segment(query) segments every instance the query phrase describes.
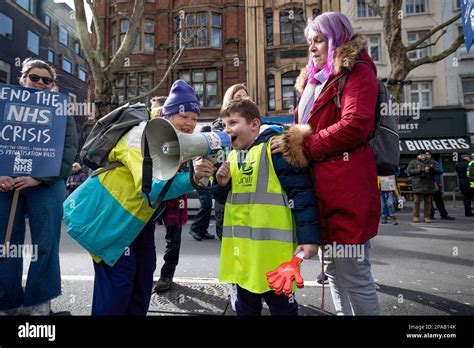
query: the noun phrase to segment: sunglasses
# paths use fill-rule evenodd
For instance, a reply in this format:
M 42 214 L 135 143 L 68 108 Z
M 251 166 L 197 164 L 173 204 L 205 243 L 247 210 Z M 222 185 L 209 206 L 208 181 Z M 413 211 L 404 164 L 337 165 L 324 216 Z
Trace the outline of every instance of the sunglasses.
M 35 74 L 29 74 L 28 77 L 31 81 L 35 83 L 37 82 L 41 79 L 44 84 L 46 85 L 50 85 L 53 81 L 54 80 L 48 77 L 40 76 L 39 76 Z

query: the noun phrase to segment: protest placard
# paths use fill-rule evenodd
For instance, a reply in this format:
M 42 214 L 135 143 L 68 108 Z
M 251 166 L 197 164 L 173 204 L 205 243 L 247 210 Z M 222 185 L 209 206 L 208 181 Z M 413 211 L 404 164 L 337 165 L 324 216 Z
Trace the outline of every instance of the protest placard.
M 68 111 L 64 106 L 68 104 L 68 96 L 59 93 L 21 87 L 16 85 L 0 84 L 0 175 L 13 177 L 22 176 L 47 177 L 59 175 L 63 152 Z
M 396 183 L 395 176 L 393 175 L 389 176 L 381 176 L 380 179 L 381 191 L 395 191 L 396 189 Z

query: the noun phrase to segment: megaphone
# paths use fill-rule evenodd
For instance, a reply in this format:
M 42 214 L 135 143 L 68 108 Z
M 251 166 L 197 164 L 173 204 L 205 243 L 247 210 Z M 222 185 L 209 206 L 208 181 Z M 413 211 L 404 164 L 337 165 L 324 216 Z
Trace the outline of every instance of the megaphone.
M 141 147 L 143 157 L 144 151 L 145 141 L 147 141 L 150 155 L 153 165 L 153 176 L 160 180 L 169 180 L 177 173 L 182 163 L 197 157 L 206 157 L 212 160 L 221 154 L 224 149 L 231 147 L 231 138 L 226 132 L 212 132 L 188 134 L 176 130 L 172 123 L 166 119 L 162 118 L 155 118 L 148 122 L 143 133 Z

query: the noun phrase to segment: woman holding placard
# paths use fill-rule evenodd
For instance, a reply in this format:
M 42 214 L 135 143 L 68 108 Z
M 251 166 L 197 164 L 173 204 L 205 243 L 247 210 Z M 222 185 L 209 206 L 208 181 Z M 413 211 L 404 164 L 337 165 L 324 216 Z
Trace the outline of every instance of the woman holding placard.
M 64 181 L 71 173 L 71 167 L 77 153 L 77 132 L 73 117 L 68 117 L 61 168 L 59 176 L 51 177 L 38 177 L 24 176 L 18 177 L 0 176 L 0 241 L 3 245 L 3 250 L 24 250 L 25 230 L 25 218 L 28 217 L 31 234 L 32 250 L 37 250 L 36 257 L 33 252 L 24 291 L 22 285 L 23 261 L 23 253 L 7 253 L 6 257 L 0 257 L 0 315 L 51 315 L 50 301 L 61 294 L 61 282 L 59 258 L 59 245 L 61 229 L 62 206 L 65 196 L 65 185 Z M 57 91 L 56 74 L 53 68 L 43 61 L 29 58 L 24 61 L 22 67 L 22 74 L 19 80 L 20 86 L 48 91 Z M 4 243 L 11 209 L 16 209 L 10 242 Z

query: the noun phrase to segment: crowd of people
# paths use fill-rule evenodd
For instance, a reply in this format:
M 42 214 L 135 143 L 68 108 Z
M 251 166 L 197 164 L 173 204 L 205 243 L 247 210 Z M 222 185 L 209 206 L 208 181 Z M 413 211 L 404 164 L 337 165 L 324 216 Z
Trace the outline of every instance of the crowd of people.
M 337 315 L 380 315 L 380 308 L 370 262 L 371 239 L 377 235 L 380 222 L 397 224 L 395 205 L 399 194 L 395 176 L 378 178 L 375 159 L 368 142 L 375 129 L 375 112 L 378 90 L 375 64 L 365 49 L 365 39 L 356 33 L 347 17 L 340 13 L 328 12 L 309 19 L 304 32 L 308 43 L 309 58 L 295 85 L 301 97 L 295 111 L 294 124 L 289 129 L 275 124 L 263 126 L 258 106 L 251 100 L 244 84 L 232 85 L 225 94 L 219 119 L 203 131 L 222 130 L 230 135 L 233 147 L 225 162 L 216 165 L 204 157 L 194 162 L 194 176 L 190 178 L 187 166 L 183 164 L 169 187 L 166 182 L 154 178 L 152 183 L 154 196 L 165 190 L 165 210 L 151 208 L 142 193 L 142 156 L 140 144 L 147 122 L 142 122 L 128 131 L 111 150 L 108 159 L 124 165 L 87 178 L 79 163 L 74 162 L 77 152 L 77 136 L 73 117 L 69 117 L 60 176 L 45 178 L 0 176 L 0 238 L 4 238 L 14 190 L 19 190 L 20 194 L 11 243 L 22 244 L 25 239 L 25 217 L 29 219 L 32 241 L 40 248 L 39 259 L 30 265 L 25 288 L 22 287 L 23 258 L 0 258 L 0 315 L 51 315 L 51 299 L 62 294 L 59 264 L 59 244 L 63 213 L 69 234 L 91 254 L 95 274 L 93 296 L 92 315 L 146 315 L 153 291 L 162 293 L 170 290 L 179 258 L 183 225 L 188 222 L 187 195 L 203 177 L 214 177 L 220 187 L 212 193 L 198 190 L 201 207 L 190 228 L 190 234 L 197 241 L 216 238 L 209 231 L 213 198 L 215 202 L 216 234 L 221 241 L 219 280 L 231 284 L 232 305 L 238 315 L 260 315 L 264 299 L 273 315 L 298 315 L 298 303 L 294 296 L 275 292 L 269 288 L 266 274 L 299 253 L 306 259 L 319 257 L 324 270 L 314 272 L 320 282 L 328 281 Z M 414 197 L 413 222 L 419 222 L 420 203 L 424 202 L 423 221 L 429 223 L 433 218 L 432 199 L 443 220 L 452 220 L 444 205 L 440 180 L 443 170 L 427 151 L 420 151 L 416 159 L 409 163 L 407 171 L 412 181 Z M 167 97 L 154 97 L 151 101 L 151 119 L 162 117 L 170 121 L 177 130 L 189 134 L 194 132 L 200 115 L 200 103 L 192 87 L 184 81 L 176 80 Z M 41 60 L 25 60 L 20 81 L 21 86 L 53 91 L 57 88 L 54 69 Z M 464 197 L 465 216 L 473 216 L 471 205 L 474 189 L 470 174 L 474 170 L 470 156 L 464 155 L 456 167 Z M 152 284 L 157 261 L 154 236 L 157 221 L 166 227 L 166 246 L 159 280 Z M 332 243 L 363 246 L 363 255 L 328 256 L 321 247 Z M 343 73 L 348 75 L 339 108 L 333 103 Z

